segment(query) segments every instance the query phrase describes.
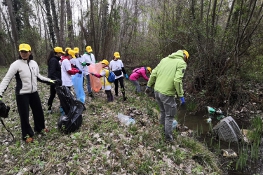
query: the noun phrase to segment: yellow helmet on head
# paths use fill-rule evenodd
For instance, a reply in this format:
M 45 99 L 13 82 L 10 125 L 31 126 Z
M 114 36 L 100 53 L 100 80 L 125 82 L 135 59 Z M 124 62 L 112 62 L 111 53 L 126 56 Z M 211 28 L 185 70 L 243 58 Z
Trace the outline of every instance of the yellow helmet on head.
M 151 73 L 152 70 L 151 67 L 147 67 L 146 69 Z
M 114 55 L 115 58 L 120 58 L 120 56 L 119 52 L 115 52 Z
M 185 50 L 183 50 L 183 52 L 186 56 L 187 60 L 189 57 L 189 53 Z
M 31 46 L 29 44 L 23 43 L 19 45 L 19 51 L 28 51 L 26 52 L 31 51 Z
M 108 61 L 104 59 L 104 60 L 101 61 L 101 63 L 107 65 L 108 67 L 109 63 Z
M 65 50 L 66 53 L 67 51 L 68 50 L 72 49 L 70 47 L 66 47 Z
M 93 51 L 91 47 L 92 46 L 87 46 L 86 49 L 87 52 L 89 53 Z
M 79 48 L 78 47 L 74 47 L 74 49 L 75 53 L 79 53 Z
M 65 53 L 62 48 L 63 47 L 55 47 L 54 50 L 54 52 L 59 53 L 65 54 Z
M 72 56 L 72 58 L 76 58 L 75 55 L 75 51 L 71 49 L 69 49 L 68 52 L 68 54 Z

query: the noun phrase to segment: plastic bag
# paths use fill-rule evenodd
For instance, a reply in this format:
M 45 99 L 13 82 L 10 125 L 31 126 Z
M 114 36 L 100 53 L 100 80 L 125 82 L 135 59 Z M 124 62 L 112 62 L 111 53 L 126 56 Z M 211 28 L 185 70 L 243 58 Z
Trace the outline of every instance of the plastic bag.
M 100 79 L 101 78 L 98 78 L 89 74 L 91 83 L 91 87 L 94 92 L 99 92 L 102 87 L 102 85 Z M 101 63 L 97 63 L 95 64 L 91 64 L 89 67 L 89 72 L 95 74 L 100 74 L 100 72 L 102 68 L 102 64 Z
M 172 128 L 173 130 L 176 129 L 178 122 L 175 120 L 173 120 Z
M 57 94 L 60 101 L 61 107 L 62 107 L 64 112 L 65 112 L 65 115 L 67 115 L 70 109 L 70 106 L 75 103 L 73 102 L 75 101 L 74 97 L 70 91 L 66 86 L 57 86 L 56 89 Z
M 118 113 L 118 118 L 121 123 L 127 125 L 127 126 L 133 124 L 135 124 L 135 120 L 131 117 L 123 114 L 122 113 Z
M 61 116 L 58 121 L 58 128 L 63 132 L 67 134 L 75 131 L 80 128 L 80 127 L 82 124 L 82 112 L 86 109 L 83 103 L 77 100 L 76 101 L 68 88 L 64 86 L 58 86 L 60 87 L 56 87 L 56 91 L 60 100 L 61 105 L 65 113 L 65 115 Z
M 10 107 L 6 105 L 5 106 L 5 102 L 4 104 L 0 99 L 0 117 L 7 118 L 9 113 Z
M 79 101 L 75 101 L 76 104 L 70 108 L 70 110 L 68 114 L 59 118 L 58 124 L 58 128 L 63 132 L 67 134 L 75 131 L 79 129 L 82 124 L 82 113 L 85 108 L 83 104 Z
M 80 102 L 85 103 L 85 93 L 83 87 L 83 75 L 82 73 L 80 74 L 76 74 L 72 76 L 72 80 L 74 88 L 75 93 L 77 98 L 77 100 L 82 101 Z

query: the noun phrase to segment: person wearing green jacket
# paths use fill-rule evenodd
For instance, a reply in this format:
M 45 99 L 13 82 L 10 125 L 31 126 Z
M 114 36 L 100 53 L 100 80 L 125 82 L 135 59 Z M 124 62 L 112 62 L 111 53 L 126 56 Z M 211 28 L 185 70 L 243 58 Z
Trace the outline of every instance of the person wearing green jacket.
M 181 105 L 185 103 L 182 81 L 187 66 L 187 62 L 189 57 L 189 53 L 185 50 L 178 50 L 178 51 L 162 59 L 158 65 L 153 69 L 146 88 L 145 93 L 149 93 L 152 87 L 154 87 L 155 98 L 160 108 L 161 115 L 160 119 L 160 123 L 164 126 L 165 138 L 167 142 L 173 142 L 172 129 L 173 120 L 176 113 L 176 107 L 175 94 L 179 97 L 181 101 Z

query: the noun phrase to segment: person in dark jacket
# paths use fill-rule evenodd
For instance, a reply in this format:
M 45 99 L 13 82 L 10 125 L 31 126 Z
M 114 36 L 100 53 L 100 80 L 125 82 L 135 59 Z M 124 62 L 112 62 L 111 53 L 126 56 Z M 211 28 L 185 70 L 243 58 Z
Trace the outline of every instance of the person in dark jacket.
M 53 80 L 60 81 L 61 83 L 61 67 L 59 62 L 61 58 L 61 57 L 64 53 L 62 48 L 60 47 L 55 47 L 52 51 L 51 49 L 49 56 L 47 60 L 48 68 L 48 78 L 50 78 Z M 50 95 L 48 101 L 48 112 L 51 113 L 52 113 L 52 107 L 53 101 L 55 97 L 56 93 L 55 86 L 56 85 L 52 84 L 50 86 Z
M 56 83 L 52 79 L 42 76 L 39 72 L 39 68 L 37 62 L 33 60 L 33 57 L 31 53 L 31 48 L 29 44 L 23 43 L 19 45 L 19 58 L 11 64 L 6 74 L 2 80 L 0 84 L 0 100 L 2 100 L 2 96 L 4 92 L 7 88 L 9 84 L 13 77 L 15 77 L 16 83 L 16 89 L 15 87 L 17 108 L 20 118 L 22 134 L 22 139 L 29 143 L 33 141 L 34 132 L 49 132 L 45 127 L 45 120 L 40 98 L 37 89 L 37 81 L 48 83 Z M 29 119 L 29 107 L 31 108 L 33 116 L 34 122 L 34 131 L 33 130 L 30 124 Z

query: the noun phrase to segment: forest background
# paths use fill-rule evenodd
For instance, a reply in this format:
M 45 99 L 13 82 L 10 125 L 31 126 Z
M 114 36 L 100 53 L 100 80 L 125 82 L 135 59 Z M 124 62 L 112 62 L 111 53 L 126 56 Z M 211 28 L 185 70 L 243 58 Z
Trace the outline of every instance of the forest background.
M 40 66 L 46 64 L 46 59 L 51 49 L 56 46 L 67 47 L 79 47 L 82 54 L 87 44 L 91 46 L 98 61 L 105 59 L 111 60 L 114 52 L 119 51 L 125 66 L 128 70 L 138 66 L 149 66 L 154 68 L 162 58 L 180 49 L 186 49 L 190 54 L 190 58 L 184 81 L 185 91 L 189 102 L 202 98 L 197 107 L 209 103 L 219 107 L 238 106 L 252 100 L 261 104 L 261 95 L 252 93 L 250 88 L 243 88 L 249 82 L 261 82 L 263 73 L 262 64 L 263 39 L 262 34 L 263 0 L 257 0 L 150 0 L 42 0 L 2 0 L 0 8 L 0 40 L 1 44 L 0 55 L 0 65 L 9 66 L 18 56 L 18 45 L 23 42 L 31 44 L 34 57 Z

